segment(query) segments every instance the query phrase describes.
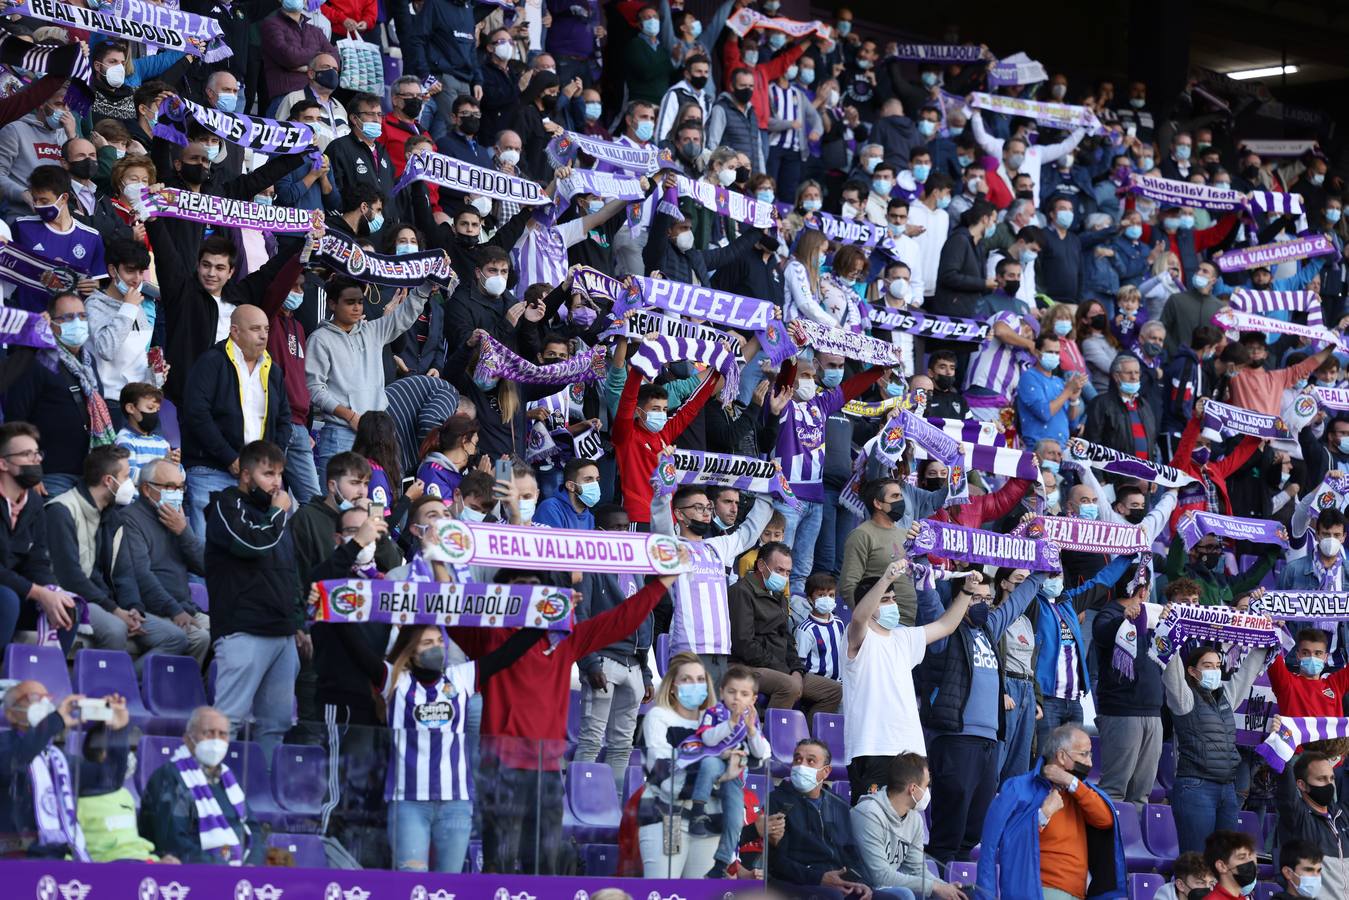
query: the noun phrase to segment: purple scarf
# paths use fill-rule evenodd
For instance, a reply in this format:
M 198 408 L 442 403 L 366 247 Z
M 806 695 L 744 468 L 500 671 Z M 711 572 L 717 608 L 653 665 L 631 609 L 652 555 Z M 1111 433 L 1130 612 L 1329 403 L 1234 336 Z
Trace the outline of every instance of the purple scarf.
M 11 283 L 45 292 L 54 289 L 64 291 L 74 290 L 79 280 L 84 277 L 63 264 L 48 260 L 40 255 L 16 248 L 11 243 L 0 244 L 0 278 Z M 25 331 L 15 322 L 19 335 L 39 335 L 36 339 L 41 339 L 38 331 L 42 326 L 35 325 Z M 55 279 L 55 284 L 50 288 L 43 280 L 44 276 Z M 32 346 L 54 347 L 54 337 L 50 344 L 33 344 Z M 47 332 L 50 336 L 50 326 L 46 324 Z M 14 344 L 22 341 L 11 339 Z
M 748 735 L 748 729 L 743 717 L 731 729 L 726 738 L 715 744 L 707 744 L 702 740 L 710 730 L 729 722 L 731 715 L 729 710 L 720 702 L 703 712 L 699 726 L 693 735 L 685 739 L 678 745 L 676 767 L 686 768 L 708 757 L 716 756 L 743 743 Z
M 1046 540 L 1002 534 L 925 519 L 917 522 L 918 534 L 909 544 L 914 555 L 930 555 L 980 565 L 1010 566 L 1038 571 L 1060 571 L 1059 546 Z
M 203 851 L 218 850 L 231 865 L 241 865 L 244 854 L 244 849 L 237 835 L 222 812 L 212 789 L 191 750 L 183 743 L 172 755 L 171 761 L 191 793 L 198 818 L 199 837 Z M 228 765 L 221 762 L 220 781 L 244 831 L 246 841 L 249 835 L 244 794 Z
M 579 194 L 589 194 L 596 195 L 607 201 L 617 200 L 634 201 L 642 199 L 645 195 L 638 178 L 584 169 L 574 169 L 569 177 L 557 181 L 558 208 L 561 209 L 570 204 L 572 198 Z
M 1203 427 L 1222 432 L 1252 435 L 1258 437 L 1290 439 L 1290 435 L 1282 418 L 1215 401 L 1210 400 L 1205 403 Z
M 1157 663 L 1164 666 L 1174 653 L 1181 651 L 1190 641 L 1198 641 L 1230 644 L 1234 647 L 1258 648 L 1274 646 L 1279 643 L 1278 632 L 1273 622 L 1264 616 L 1241 612 L 1231 607 L 1176 604 L 1170 606 L 1157 625 L 1149 653 Z
M 933 315 L 911 310 L 904 310 L 885 307 L 872 307 L 869 311 L 872 328 L 924 336 L 937 339 L 984 343 L 989 339 L 990 327 L 988 323 L 975 320 Z
M 629 364 L 648 379 L 654 381 L 662 368 L 670 363 L 683 361 L 703 363 L 721 373 L 725 379 L 721 392 L 722 403 L 728 405 L 738 396 L 739 382 L 739 371 L 734 352 L 725 345 L 684 338 L 659 337 L 643 342 L 636 352 L 629 355 Z
M 1233 190 L 1137 173 L 1129 173 L 1124 186 L 1131 192 L 1157 201 L 1164 206 L 1192 206 L 1209 210 L 1226 211 L 1242 209 L 1245 205 L 1240 193 Z
M 840 356 L 875 366 L 895 367 L 904 365 L 898 345 L 845 329 L 821 324 L 805 319 L 798 319 L 789 324 L 788 333 L 797 346 L 803 348 L 809 346 L 816 351 Z
M 474 377 L 489 377 L 504 378 L 518 383 L 544 385 L 564 385 L 580 382 L 596 382 L 604 376 L 606 361 L 606 350 L 602 347 L 591 348 L 571 357 L 567 361 L 546 365 L 538 365 L 525 360 L 490 336 L 483 333 L 480 337 L 481 353 Z
M 605 302 L 610 306 L 621 305 L 628 292 L 627 285 L 622 281 L 590 267 L 578 264 L 571 267 L 569 275 L 572 280 L 572 292 L 580 293 L 599 308 L 604 308 Z
M 440 561 L 459 566 L 476 565 L 492 568 L 527 568 L 538 571 L 605 572 L 619 574 L 675 574 L 688 570 L 679 560 L 679 541 L 663 535 L 622 532 L 607 532 L 468 522 L 443 519 L 437 524 L 436 553 Z
M 1216 257 L 1219 268 L 1225 273 L 1233 272 L 1265 266 L 1272 267 L 1284 262 L 1335 254 L 1339 252 L 1332 241 L 1325 235 L 1307 234 L 1290 241 L 1278 242 L 1224 252 Z
M 153 194 L 146 188 L 142 188 L 142 201 L 137 207 L 148 215 L 158 215 L 219 226 L 241 228 L 277 233 L 306 234 L 323 218 L 322 210 L 309 210 L 231 199 L 212 194 L 166 187 Z
M 57 345 L 49 321 L 38 313 L 28 312 L 15 307 L 0 307 L 0 344 L 24 346 L 53 351 Z M 9 245 L 4 245 L 0 250 L 0 266 L 4 265 L 4 256 L 10 249 Z M 0 269 L 1 277 L 4 269 Z
M 268 155 L 292 155 L 308 153 L 315 149 L 315 131 L 307 124 L 285 122 L 210 109 L 187 99 L 171 95 L 161 101 L 157 121 L 153 128 L 153 136 L 160 137 L 180 146 L 188 144 L 186 120 L 189 115 L 213 134 L 230 143 Z
M 1276 545 L 1288 550 L 1288 534 L 1282 525 L 1270 520 L 1235 517 L 1187 509 L 1181 516 L 1176 526 L 1177 533 L 1183 540 L 1187 550 L 1193 548 L 1204 536 L 1212 534 L 1224 538 Z
M 100 33 L 129 42 L 177 51 L 212 62 L 233 56 L 232 50 L 222 40 L 222 32 L 216 20 L 141 0 L 123 0 L 111 10 L 78 7 L 54 0 L 24 0 L 6 10 L 6 14 L 27 16 L 47 22 L 84 31 Z

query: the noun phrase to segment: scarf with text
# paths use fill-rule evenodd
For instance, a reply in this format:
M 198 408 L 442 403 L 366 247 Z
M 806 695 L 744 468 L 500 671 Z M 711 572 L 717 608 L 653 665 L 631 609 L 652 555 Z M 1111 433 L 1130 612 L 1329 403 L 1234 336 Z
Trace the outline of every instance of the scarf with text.
M 1349 411 L 1349 389 L 1343 388 L 1312 386 L 1311 390 L 1313 395 L 1320 404 L 1327 408 L 1342 411 Z
M 38 254 L 16 248 L 10 243 L 1 243 L 0 248 L 0 278 L 15 285 L 24 286 L 44 292 L 73 291 L 83 276 L 67 266 L 47 259 Z M 28 344 L 27 340 L 41 341 L 42 327 L 35 324 L 26 327 L 17 320 L 12 320 L 15 337 L 10 337 L 8 342 L 34 346 L 49 347 L 55 344 Z M 50 326 L 45 329 L 50 335 Z
M 653 279 L 640 276 L 630 276 L 631 287 L 615 306 L 614 315 L 621 315 L 632 309 L 655 308 L 679 315 L 709 321 L 728 328 L 747 331 L 762 332 L 773 326 L 781 328 L 780 309 L 770 301 L 743 296 L 711 288 L 690 285 L 665 279 Z
M 917 335 L 930 338 L 978 343 L 985 343 L 989 338 L 991 329 L 989 323 L 977 320 L 939 316 L 911 310 L 882 307 L 872 307 L 869 311 L 872 328 Z
M 232 227 L 287 234 L 305 234 L 323 220 L 323 210 L 308 210 L 276 205 L 265 205 L 250 201 L 231 199 L 216 195 L 176 188 L 166 187 L 152 193 L 149 188 L 141 188 L 141 198 L 136 208 L 146 216 L 162 216 L 224 227 Z
M 1221 309 L 1211 316 L 1211 322 L 1225 332 L 1230 340 L 1236 340 L 1240 332 L 1272 332 L 1291 335 L 1314 342 L 1319 346 L 1329 343 L 1339 345 L 1343 340 L 1341 336 L 1323 327 L 1302 324 L 1240 311 L 1233 309 Z
M 866 248 L 880 246 L 897 258 L 898 252 L 890 238 L 888 228 L 864 220 L 860 221 L 842 218 L 823 212 L 815 212 L 807 215 L 804 220 L 806 226 L 820 231 L 833 242 L 854 244 Z
M 1226 251 L 1215 257 L 1220 270 L 1227 273 L 1260 267 L 1272 267 L 1285 262 L 1328 255 L 1335 255 L 1340 252 L 1329 237 L 1319 234 L 1306 234 L 1291 240 Z
M 1184 472 L 1171 466 L 1153 462 L 1078 438 L 1071 438 L 1064 449 L 1067 458 L 1111 474 L 1135 478 L 1169 487 L 1179 487 L 1196 482 L 1195 478 Z
M 987 78 L 990 88 L 1025 85 L 1046 81 L 1048 77 L 1044 66 L 1039 62 L 1032 59 L 1023 52 L 1019 52 L 996 62 L 989 70 Z
M 153 128 L 153 136 L 163 138 L 179 146 L 185 146 L 188 142 L 186 121 L 189 116 L 209 131 L 229 143 L 268 155 L 296 155 L 316 151 L 314 130 L 308 125 L 226 112 L 202 106 L 185 98 L 170 94 L 161 101 L 156 122 Z
M 660 164 L 658 151 L 654 143 L 642 148 L 611 140 L 565 131 L 551 139 L 546 148 L 546 153 L 551 164 L 556 167 L 575 167 L 578 154 L 583 152 L 597 162 L 606 164 L 618 170 L 646 176 L 657 171 Z
M 543 186 L 534 181 L 473 165 L 439 153 L 428 152 L 409 156 L 404 172 L 392 189 L 392 194 L 397 194 L 413 181 L 424 180 L 459 193 L 485 196 L 493 199 L 513 202 L 525 206 L 542 206 L 552 202 L 545 192 Z
M 731 329 L 755 332 L 762 348 L 777 363 L 794 354 L 794 347 L 781 320 L 781 309 L 770 301 L 747 297 L 712 288 L 690 285 L 665 279 L 653 279 L 635 275 L 629 277 L 629 287 L 613 307 L 613 316 L 619 317 L 631 310 L 647 308 L 660 309 L 686 318 L 703 320 Z
M 657 495 L 672 495 L 680 485 L 697 484 L 701 486 L 733 488 L 758 494 L 766 493 L 779 498 L 796 510 L 802 508 L 778 462 L 747 457 L 707 452 L 678 449 L 671 453 L 661 453 L 651 480 Z
M 1202 184 L 1198 184 L 1139 173 L 1129 173 L 1124 186 L 1128 191 L 1154 200 L 1164 206 L 1191 206 L 1208 210 L 1227 211 L 1242 209 L 1245 205 L 1242 195 L 1234 190 Z
M 198 829 L 201 848 L 205 852 L 216 851 L 231 865 L 242 865 L 244 851 L 238 836 L 223 813 L 208 781 L 191 750 L 183 743 L 173 753 L 170 760 L 192 796 L 198 819 Z M 246 839 L 249 833 L 244 793 L 228 765 L 222 762 L 220 766 L 220 781 L 228 800 L 235 810 Z
M 1163 667 L 1176 652 L 1182 651 L 1189 642 L 1196 641 L 1228 644 L 1235 648 L 1258 648 L 1276 646 L 1279 642 L 1278 629 L 1268 617 L 1239 611 L 1232 607 L 1185 604 L 1171 604 L 1163 614 L 1155 627 L 1150 654 L 1154 661 Z
M 891 57 L 903 60 L 915 60 L 923 62 L 977 62 L 985 58 L 985 53 L 982 47 L 975 45 L 937 44 L 899 44 Z
M 1204 406 L 1203 427 L 1227 434 L 1244 434 L 1268 438 L 1290 439 L 1291 435 L 1281 417 L 1261 413 L 1208 399 Z
M 898 345 L 845 329 L 820 324 L 810 320 L 797 319 L 787 325 L 787 332 L 798 348 L 812 347 L 816 352 L 836 355 L 875 366 L 894 367 L 903 365 L 903 359 Z
M 596 195 L 607 202 L 615 200 L 634 201 L 642 199 L 645 195 L 639 178 L 585 169 L 574 169 L 569 177 L 557 180 L 557 206 L 559 210 L 569 205 L 574 197 L 581 194 Z
M 774 225 L 776 211 L 772 202 L 761 201 L 719 185 L 713 185 L 702 179 L 695 180 L 679 173 L 676 177 L 676 186 L 664 192 L 658 204 L 655 194 L 640 206 L 634 206 L 630 211 L 630 217 L 637 214 L 642 225 L 648 225 L 659 204 L 659 211 L 668 213 L 677 221 L 684 220 L 676 201 L 680 199 L 691 199 L 703 208 L 741 223 L 763 229 L 768 229 Z
M 1211 535 L 1256 543 L 1273 544 L 1288 550 L 1288 533 L 1282 525 L 1275 521 L 1222 515 L 1190 509 L 1181 514 L 1176 524 L 1176 532 L 1182 539 L 1187 550 L 1193 548 L 1204 536 Z
M 1322 589 L 1318 590 L 1287 590 L 1267 591 L 1250 602 L 1251 611 L 1278 620 L 1321 620 L 1329 622 L 1349 621 L 1349 592 Z
M 503 378 L 518 383 L 540 385 L 563 385 L 594 382 L 603 379 L 606 367 L 606 348 L 596 347 L 585 350 L 564 361 L 547 365 L 539 365 L 524 359 L 488 334 L 479 335 L 481 349 L 479 361 L 474 374 L 475 378 Z
M 619 303 L 621 298 L 627 294 L 628 287 L 622 280 L 614 278 L 588 266 L 577 264 L 570 267 L 571 288 L 574 293 L 579 293 L 599 309 L 609 308 Z
M 724 379 L 720 394 L 723 405 L 729 405 L 739 395 L 739 368 L 736 363 L 735 354 L 726 344 L 699 340 L 658 336 L 646 338 L 635 352 L 630 351 L 628 358 L 629 364 L 648 379 L 654 381 L 663 367 L 675 362 L 691 362 L 703 364 L 720 373 Z
M 45 350 L 55 350 L 57 345 L 49 320 L 38 313 L 30 312 L 14 307 L 0 307 L 0 344 L 14 346 L 25 346 Z M 10 249 L 8 244 L 0 246 L 0 265 L 3 265 L 3 254 Z M 4 271 L 0 268 L 0 277 Z
M 1086 107 L 1052 102 L 1044 102 L 978 92 L 969 94 L 967 100 L 970 107 L 1011 116 L 1035 119 L 1043 126 L 1068 130 L 1085 129 L 1092 135 L 1104 133 L 1104 128 L 1094 113 Z
M 415 288 L 430 280 L 440 285 L 447 295 L 452 294 L 460 282 L 446 253 L 441 250 L 394 256 L 373 253 L 365 250 L 352 238 L 334 231 L 327 231 L 311 253 L 311 261 L 360 282 L 394 287 Z
M 1239 146 L 1261 156 L 1280 157 L 1298 157 L 1311 150 L 1319 150 L 1319 142 L 1315 140 L 1261 140 L 1243 139 L 1239 141 Z
M 782 17 L 770 17 L 746 7 L 729 17 L 725 23 L 727 28 L 742 37 L 753 29 L 780 32 L 794 39 L 813 34 L 832 42 L 830 27 L 817 20 L 805 22 Z
M 568 634 L 573 628 L 573 609 L 579 597 L 575 592 L 550 585 L 507 585 L 472 582 L 445 583 L 434 581 L 411 582 L 384 580 L 341 579 L 318 582 L 316 599 L 310 610 L 311 621 L 331 623 L 376 623 L 399 625 L 439 625 L 445 627 L 512 628 L 535 628 Z
M 1007 566 L 1038 571 L 1057 571 L 1061 569 L 1059 547 L 1051 542 L 1028 537 L 1008 535 L 924 519 L 917 522 L 917 535 L 906 544 L 913 555 L 927 555 L 979 565 Z
M 844 414 L 865 418 L 877 418 L 883 415 L 888 415 L 908 401 L 903 397 L 888 397 L 880 401 L 873 402 L 858 400 L 848 401 L 841 410 Z
M 1310 743 L 1347 738 L 1349 734 L 1349 718 L 1309 717 L 1292 717 L 1280 716 L 1278 728 L 1270 732 L 1266 739 L 1255 750 L 1264 758 L 1275 772 L 1282 773 L 1296 754 L 1298 748 Z
M 1011 533 L 1049 540 L 1063 549 L 1078 552 L 1104 554 L 1116 556 L 1122 553 L 1144 553 L 1149 549 L 1146 536 L 1140 526 L 1071 517 L 1046 515 L 1018 525 Z
M 34 817 L 38 832 L 37 845 L 45 847 L 68 847 L 74 859 L 80 862 L 91 862 L 78 818 L 74 788 L 66 756 L 61 750 L 48 744 L 33 759 L 27 767 L 34 801 Z
M 709 325 L 687 321 L 675 316 L 667 316 L 645 311 L 630 311 L 604 335 L 624 335 L 630 339 L 640 340 L 651 334 L 674 338 L 685 338 L 717 343 L 724 342 L 733 347 L 739 347 L 739 342 L 730 337 L 727 333 Z M 743 361 L 743 357 L 737 356 L 737 361 Z
M 442 518 L 436 524 L 434 542 L 437 560 L 453 565 L 563 572 L 574 571 L 642 575 L 672 575 L 688 570 L 679 560 L 679 541 L 666 535 L 627 532 L 613 532 L 469 522 Z
M 211 62 L 229 58 L 234 53 L 223 40 L 222 31 L 216 20 L 145 0 L 121 0 L 105 10 L 76 6 L 56 0 L 23 0 L 6 8 L 6 15 L 21 15 L 69 28 L 98 33 L 127 41 L 179 52 Z

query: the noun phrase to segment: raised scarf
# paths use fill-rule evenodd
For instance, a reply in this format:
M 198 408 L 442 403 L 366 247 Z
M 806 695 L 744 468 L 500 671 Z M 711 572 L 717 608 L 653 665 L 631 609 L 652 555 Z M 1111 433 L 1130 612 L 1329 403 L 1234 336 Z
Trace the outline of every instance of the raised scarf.
M 76 6 L 55 0 L 25 0 L 6 9 L 6 14 L 26 16 L 68 28 L 103 34 L 130 42 L 180 52 L 212 63 L 233 56 L 233 50 L 223 41 L 221 28 L 216 20 L 145 0 L 125 0 L 97 9 Z
M 1260 267 L 1273 267 L 1283 262 L 1336 254 L 1340 252 L 1328 236 L 1317 234 L 1306 234 L 1289 241 L 1277 242 L 1223 252 L 1215 258 L 1220 271 L 1228 273 Z
M 1112 655 L 1112 668 L 1127 680 L 1135 680 L 1137 676 L 1136 666 L 1141 658 L 1140 653 L 1146 645 L 1141 639 L 1147 636 L 1158 624 L 1163 609 L 1162 605 L 1150 603 L 1141 603 L 1135 616 L 1127 617 L 1121 622 L 1116 634 L 1115 645 Z
M 1267 738 L 1255 748 L 1275 772 L 1282 772 L 1293 758 L 1298 748 L 1310 743 L 1349 737 L 1349 719 L 1322 717 L 1291 717 L 1279 716 L 1279 728 L 1270 732 Z
M 169 95 L 161 101 L 152 136 L 161 137 L 182 147 L 188 143 L 186 120 L 189 116 L 213 134 L 232 144 L 271 156 L 302 154 L 316 150 L 314 129 L 303 123 L 287 122 L 212 109 L 176 95 Z
M 1094 113 L 1086 107 L 1052 102 L 1033 101 L 1014 97 L 976 92 L 969 94 L 968 102 L 971 107 L 1011 116 L 1032 118 L 1044 126 L 1065 129 L 1085 129 L 1091 134 L 1103 134 L 1104 128 Z
M 593 382 L 602 379 L 605 369 L 606 352 L 604 347 L 590 348 L 569 358 L 565 361 L 548 365 L 540 365 L 527 361 L 490 336 L 483 333 L 480 337 L 481 350 L 475 377 L 491 377 L 502 378 L 519 383 L 543 385 L 565 385 L 577 382 Z
M 670 363 L 686 361 L 704 364 L 723 374 L 724 381 L 721 391 L 722 404 L 729 405 L 738 396 L 740 371 L 735 359 L 735 353 L 725 344 L 716 344 L 706 341 L 683 338 L 657 337 L 646 339 L 635 352 L 629 354 L 629 364 L 653 382 L 662 368 Z

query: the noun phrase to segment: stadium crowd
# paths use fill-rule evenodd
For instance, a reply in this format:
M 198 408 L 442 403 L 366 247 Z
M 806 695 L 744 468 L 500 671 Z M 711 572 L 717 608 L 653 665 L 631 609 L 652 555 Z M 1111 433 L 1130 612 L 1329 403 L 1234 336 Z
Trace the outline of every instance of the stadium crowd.
M 788 17 L 777 0 L 272 2 L 76 0 L 0 21 L 1 290 L 0 639 L 4 673 L 0 822 L 5 857 L 59 859 L 745 879 L 800 899 L 1349 897 L 1346 520 L 1349 497 L 1345 183 L 1315 140 L 1263 138 L 1260 91 L 1201 71 L 1175 97 L 1109 78 L 1081 82 L 1009 48 L 878 40 L 840 6 L 824 22 Z M 594 564 L 594 548 L 638 548 L 636 566 Z M 502 595 L 553 615 L 483 615 Z M 516 548 L 491 558 L 488 535 Z

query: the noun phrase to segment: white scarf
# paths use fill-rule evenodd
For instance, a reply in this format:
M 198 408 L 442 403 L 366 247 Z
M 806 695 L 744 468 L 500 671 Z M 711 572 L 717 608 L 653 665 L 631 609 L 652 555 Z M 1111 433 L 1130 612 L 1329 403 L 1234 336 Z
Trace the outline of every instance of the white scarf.
M 82 831 L 77 818 L 76 805 L 68 765 L 63 752 L 48 744 L 28 766 L 34 800 L 34 811 L 40 845 L 49 846 L 68 846 L 74 858 L 82 862 L 90 861 Z
M 1137 677 L 1136 667 L 1140 658 L 1140 637 L 1155 628 L 1160 619 L 1163 608 L 1161 604 L 1143 603 L 1140 608 L 1140 614 L 1134 618 L 1125 617 L 1118 628 L 1115 640 L 1115 648 L 1112 658 L 1112 667 L 1126 679 L 1133 680 Z

